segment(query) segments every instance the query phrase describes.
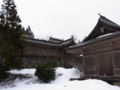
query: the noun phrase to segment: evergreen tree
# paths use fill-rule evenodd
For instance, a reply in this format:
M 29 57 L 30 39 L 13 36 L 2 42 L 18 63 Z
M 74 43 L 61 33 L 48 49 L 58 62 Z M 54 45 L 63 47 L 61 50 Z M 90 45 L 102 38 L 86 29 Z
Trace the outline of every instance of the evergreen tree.
M 0 57 L 1 61 L 0 59 L 1 64 L 4 64 L 4 66 L 10 69 L 11 68 L 21 68 L 22 62 L 21 63 L 21 58 L 19 57 L 21 57 L 23 53 L 23 49 L 25 42 L 24 38 L 22 37 L 23 31 L 22 32 L 23 28 L 20 24 L 21 22 L 21 21 L 18 15 L 17 16 L 17 11 L 16 6 L 14 0 L 3 0 L 2 11 L 0 13 L 0 32 L 1 36 L 0 39 L 4 40 L 0 42 L 1 44 L 2 50 L 0 47 L 0 55 L 1 59 Z
M 14 0 L 3 0 L 4 5 L 3 3 L 1 10 L 2 8 L 1 15 L 1 22 L 3 25 L 7 25 L 6 24 L 10 26 L 12 28 L 16 28 L 17 25 L 20 24 L 21 21 L 18 15 L 17 16 L 17 11 L 16 6 Z
M 8 40 L 4 37 L 6 36 L 3 31 L 4 31 L 5 28 L 1 25 L 0 26 L 0 80 L 6 78 L 8 76 L 6 72 L 8 69 L 9 71 L 9 68 L 7 64 L 5 62 L 7 61 L 10 54 L 10 52 L 12 49 L 12 44 L 11 46 L 9 40 Z
M 36 67 L 35 77 L 36 75 L 39 79 L 40 80 L 44 82 L 49 83 L 50 81 L 55 79 L 55 69 L 50 66 L 46 63 L 42 63 L 41 65 L 38 65 L 38 67 Z

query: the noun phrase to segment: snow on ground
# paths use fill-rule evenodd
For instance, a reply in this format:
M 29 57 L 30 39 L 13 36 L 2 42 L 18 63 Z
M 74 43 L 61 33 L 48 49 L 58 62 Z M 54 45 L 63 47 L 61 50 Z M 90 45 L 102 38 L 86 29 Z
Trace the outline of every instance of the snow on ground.
M 70 69 L 60 68 L 61 67 L 57 68 L 56 69 L 56 79 L 50 83 L 54 84 L 59 83 L 63 83 L 69 81 L 70 78 L 79 78 L 82 73 L 78 70 L 74 68 Z
M 7 71 L 13 74 L 35 74 L 33 73 L 37 70 L 33 69 L 24 69 L 20 70 L 13 70 Z
M 116 86 L 110 85 L 107 83 L 103 81 L 94 79 L 83 80 L 79 81 L 77 80 L 73 81 L 69 81 L 70 78 L 79 78 L 79 77 L 82 73 L 78 71 L 78 70 L 74 68 L 70 69 L 66 69 L 59 67 L 60 68 L 56 68 L 56 79 L 47 84 L 48 83 L 42 83 L 38 82 L 38 78 L 34 76 L 35 69 L 24 69 L 19 71 L 15 70 L 8 71 L 15 74 L 30 74 L 32 77 L 28 79 L 21 79 L 23 80 L 18 79 L 14 80 L 11 85 L 5 86 L 0 86 L 0 90 L 120 90 L 120 87 Z

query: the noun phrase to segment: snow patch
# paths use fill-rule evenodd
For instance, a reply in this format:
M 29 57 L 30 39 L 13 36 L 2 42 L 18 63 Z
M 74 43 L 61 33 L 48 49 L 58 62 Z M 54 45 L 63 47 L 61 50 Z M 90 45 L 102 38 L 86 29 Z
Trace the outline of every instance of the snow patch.
M 60 68 L 56 68 L 56 79 L 54 81 L 50 81 L 52 82 L 45 84 L 47 83 L 41 83 L 39 82 L 37 77 L 34 76 L 35 70 L 36 69 L 24 69 L 17 71 L 19 70 L 13 70 L 9 71 L 10 73 L 19 74 L 29 74 L 33 76 L 33 77 L 26 79 L 21 79 L 23 80 L 17 79 L 13 81 L 10 81 L 13 83 L 9 86 L 5 86 L 7 85 L 1 86 L 1 82 L 0 85 L 0 90 L 120 90 L 120 87 L 116 86 L 110 85 L 107 83 L 103 81 L 94 79 L 83 80 L 79 81 L 77 80 L 73 81 L 69 81 L 70 78 L 79 78 L 82 73 L 78 70 L 76 68 L 68 69 L 63 68 L 59 67 Z
M 34 74 L 36 70 L 34 69 L 24 69 L 20 70 L 12 70 L 8 71 L 9 73 L 14 74 Z
M 69 78 L 80 78 L 80 74 L 82 74 L 78 69 L 74 68 L 70 69 L 60 68 L 56 68 L 56 79 L 50 83 L 54 84 L 57 83 L 62 83 L 67 82 L 71 79 Z
M 98 38 L 100 38 L 111 35 L 114 33 L 107 33 L 109 34 L 105 34 L 97 37 Z

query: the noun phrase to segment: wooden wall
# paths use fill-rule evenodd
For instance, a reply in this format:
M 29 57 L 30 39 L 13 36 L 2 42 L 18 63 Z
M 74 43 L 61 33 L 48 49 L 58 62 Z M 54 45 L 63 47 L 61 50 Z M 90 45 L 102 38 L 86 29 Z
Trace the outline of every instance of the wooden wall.
M 24 56 L 33 56 L 38 57 L 36 56 L 41 57 L 64 57 L 64 53 L 66 53 L 62 51 L 61 52 L 60 47 L 46 45 L 31 43 L 27 42 L 26 46 L 24 48 Z
M 84 66 L 83 64 L 84 67 L 86 77 L 87 76 L 100 76 L 102 77 L 111 76 L 113 77 L 120 76 L 120 49 L 119 51 L 120 47 L 120 40 L 116 40 L 118 41 L 110 42 L 103 43 L 96 45 L 98 44 L 82 49 L 84 54 L 83 58 L 84 64 L 83 62 Z
M 47 62 L 51 60 L 57 60 L 59 64 L 57 65 L 62 67 L 69 68 L 73 66 L 67 62 L 66 57 L 65 51 L 62 50 L 61 47 L 53 46 L 39 44 L 27 42 L 24 48 L 23 55 L 23 57 L 22 58 L 24 63 L 23 68 L 34 68 L 38 65 L 36 64 L 40 64 L 44 62 Z
M 81 47 L 73 48 L 74 49 L 69 49 L 66 51 L 72 53 L 76 53 L 80 54 L 79 53 L 83 54 L 83 64 L 82 62 L 84 72 L 85 74 L 85 76 L 92 77 L 90 76 L 103 77 L 120 77 L 120 39 L 119 37 L 114 39 L 103 41 L 104 42 L 100 42 L 89 45 Z
M 30 46 L 26 46 L 24 51 L 24 55 L 27 56 L 46 56 L 44 57 L 48 56 L 49 58 L 49 56 L 54 57 L 63 57 L 64 56 L 64 52 L 62 52 L 56 49 L 47 48 L 35 47 Z

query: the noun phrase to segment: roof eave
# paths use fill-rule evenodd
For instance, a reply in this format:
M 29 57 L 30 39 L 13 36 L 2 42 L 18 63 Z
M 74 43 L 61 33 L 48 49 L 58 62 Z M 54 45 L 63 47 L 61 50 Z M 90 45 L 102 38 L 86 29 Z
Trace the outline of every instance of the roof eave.
M 100 27 L 101 24 L 99 23 L 101 23 L 99 19 L 96 25 L 90 33 L 82 42 L 86 41 L 93 37 L 94 32 L 95 33 L 97 28 Z

